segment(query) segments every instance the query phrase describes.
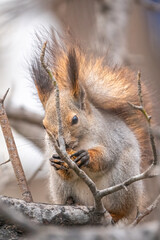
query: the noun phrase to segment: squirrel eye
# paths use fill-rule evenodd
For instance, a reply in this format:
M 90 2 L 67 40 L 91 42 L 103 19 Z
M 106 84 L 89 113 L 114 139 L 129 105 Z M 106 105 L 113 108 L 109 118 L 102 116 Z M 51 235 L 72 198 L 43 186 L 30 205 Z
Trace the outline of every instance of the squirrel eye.
M 75 115 L 72 119 L 72 125 L 79 123 L 78 122 L 78 117 Z

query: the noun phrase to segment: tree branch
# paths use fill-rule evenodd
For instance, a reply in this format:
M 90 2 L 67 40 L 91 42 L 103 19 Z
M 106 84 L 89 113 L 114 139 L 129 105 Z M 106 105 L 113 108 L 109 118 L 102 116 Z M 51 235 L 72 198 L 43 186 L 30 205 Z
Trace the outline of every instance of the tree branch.
M 7 160 L 7 161 L 0 163 L 0 166 L 4 165 L 9 162 L 10 162 L 10 159 Z
M 15 205 L 10 204 L 10 206 L 1 196 L 0 198 L 0 220 L 7 220 L 7 222 L 14 224 L 21 227 L 24 231 L 31 233 L 35 233 L 37 229 L 36 230 L 36 226 L 33 222 L 32 224 L 31 221 L 24 216 L 25 215 L 15 210 Z M 27 204 L 27 203 L 23 201 L 23 202 Z
M 95 184 L 87 175 L 84 171 L 79 168 L 75 162 L 71 160 L 66 151 L 65 146 L 65 142 L 63 136 L 63 129 L 61 117 L 60 107 L 59 90 L 58 85 L 55 78 L 54 77 L 51 70 L 49 68 L 45 63 L 44 60 L 45 53 L 47 42 L 45 42 L 42 48 L 42 51 L 40 59 L 43 67 L 46 71 L 53 82 L 54 85 L 56 89 L 56 106 L 57 114 L 59 129 L 58 133 L 59 137 L 58 142 L 59 140 L 59 147 L 56 141 L 54 136 L 51 134 L 53 137 L 53 142 L 56 150 L 61 159 L 65 161 L 71 169 L 73 169 L 78 176 L 86 183 L 93 195 L 95 203 L 95 212 L 101 214 L 99 213 L 104 214 L 106 211 L 101 200 L 98 195 L 99 191 L 97 189 Z
M 138 181 L 149 178 L 152 178 L 160 175 L 160 174 L 152 174 L 152 171 L 155 166 L 154 165 L 153 163 L 152 165 L 150 165 L 148 169 L 142 173 L 134 176 L 126 180 L 122 183 L 116 185 L 103 190 L 101 190 L 99 191 L 99 195 L 101 198 L 108 195 L 125 188 L 126 187 L 135 182 Z
M 15 143 L 12 133 L 9 123 L 4 107 L 4 102 L 9 90 L 7 90 L 7 91 L 2 99 L 0 99 L 0 123 L 2 130 L 6 143 L 9 155 L 15 174 L 18 184 L 19 187 L 22 194 L 22 196 L 25 201 L 30 202 L 32 201 L 32 197 L 27 184 L 25 175 L 21 164 L 17 149 Z
M 158 196 L 150 206 L 148 207 L 147 208 L 143 213 L 138 213 L 137 217 L 136 218 L 132 224 L 130 225 L 132 226 L 136 226 L 144 217 L 148 215 L 156 208 L 157 208 L 157 207 L 160 202 L 160 193 Z
M 102 215 L 95 215 L 93 207 L 79 206 L 74 206 L 52 205 L 40 203 L 28 203 L 22 200 L 7 197 L 3 196 L 0 196 L 0 201 L 9 207 L 10 206 L 14 207 L 13 208 L 31 219 L 36 223 L 41 223 L 59 225 L 68 225 L 72 226 L 79 225 L 110 225 L 111 223 L 111 218 L 109 214 L 105 216 L 105 220 L 100 216 Z
M 153 164 L 156 165 L 157 163 L 157 153 L 156 146 L 154 138 L 152 131 L 151 124 L 151 119 L 152 117 L 148 115 L 148 114 L 143 105 L 142 94 L 141 77 L 141 75 L 139 71 L 138 73 L 138 94 L 140 102 L 140 105 L 139 106 L 135 105 L 134 104 L 129 102 L 130 105 L 135 109 L 141 111 L 145 118 L 146 118 L 148 125 L 148 131 L 151 145 L 153 156 Z

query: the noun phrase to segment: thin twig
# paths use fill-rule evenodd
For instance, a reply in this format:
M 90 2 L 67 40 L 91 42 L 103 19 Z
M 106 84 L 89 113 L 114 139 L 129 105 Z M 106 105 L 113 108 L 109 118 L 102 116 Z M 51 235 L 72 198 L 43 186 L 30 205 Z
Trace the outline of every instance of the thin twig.
M 54 85 L 56 89 L 56 106 L 58 122 L 59 130 L 58 132 L 59 136 L 58 140 L 59 144 L 59 147 L 54 137 L 53 135 L 53 142 L 56 150 L 61 159 L 65 161 L 71 169 L 73 169 L 76 173 L 88 186 L 93 195 L 95 202 L 95 212 L 101 213 L 105 213 L 106 211 L 101 200 L 98 195 L 98 191 L 99 192 L 96 187 L 94 182 L 90 179 L 84 171 L 79 168 L 75 162 L 71 160 L 66 151 L 64 138 L 63 137 L 63 129 L 61 116 L 60 105 L 59 90 L 57 82 L 51 71 L 47 65 L 45 64 L 44 59 L 47 42 L 45 42 L 42 48 L 42 50 L 40 60 L 43 67 L 46 71 L 53 82 Z
M 140 102 L 140 105 L 143 106 L 143 100 L 142 93 L 141 80 L 141 74 L 142 73 L 138 72 L 137 81 L 138 79 L 138 94 Z
M 12 160 L 9 160 L 11 159 L 8 160 L 4 162 L 0 163 L 0 166 L 4 165 Z
M 122 183 L 116 185 L 99 191 L 99 197 L 101 197 L 101 198 L 108 195 L 113 193 L 122 189 L 124 189 L 124 185 L 126 187 L 135 182 L 138 181 L 149 178 L 151 178 L 159 176 L 159 174 L 152 174 L 152 171 L 155 166 L 154 165 L 153 163 L 146 171 L 140 174 L 134 176 L 126 180 Z
M 10 89 L 8 88 L 5 94 L 1 100 L 0 101 L 2 104 L 3 105 L 6 98 L 8 94 Z
M 53 83 L 55 88 L 56 88 L 56 107 L 58 123 L 58 137 L 59 145 L 65 153 L 66 149 L 65 148 L 65 144 L 63 136 L 63 130 L 61 114 L 60 107 L 60 102 L 59 91 L 58 84 L 52 72 L 49 68 L 45 63 L 44 60 L 45 54 L 47 43 L 48 42 L 45 42 L 42 48 L 42 50 L 40 60 L 43 67 L 46 71 L 51 79 Z
M 149 115 L 148 114 L 143 105 L 142 93 L 141 76 L 140 71 L 138 74 L 138 93 L 140 104 L 139 106 L 135 105 L 134 104 L 129 102 L 129 103 L 133 108 L 142 112 L 147 121 L 148 125 L 148 131 L 151 145 L 153 156 L 153 164 L 156 165 L 157 163 L 157 153 L 156 146 L 154 138 L 152 131 L 151 124 L 151 116 Z
M 150 167 L 146 170 L 145 174 L 142 173 L 141 175 L 145 177 L 151 177 L 150 172 L 157 164 L 157 152 L 155 143 L 154 138 L 152 131 L 151 124 L 151 116 L 149 116 L 143 105 L 142 90 L 141 79 L 141 75 L 139 71 L 138 74 L 138 93 L 140 104 L 140 106 L 137 106 L 131 103 L 129 103 L 133 108 L 138 110 L 142 112 L 146 119 L 148 124 L 148 131 L 151 145 L 153 157 L 153 162 Z M 132 224 L 130 225 L 134 226 L 138 224 L 145 216 L 149 214 L 155 209 L 158 204 L 160 200 L 160 194 L 159 194 L 155 201 L 142 213 L 138 213 L 136 218 Z
M 158 196 L 150 206 L 148 207 L 147 208 L 143 213 L 138 212 L 137 216 L 133 223 L 132 222 L 131 226 L 136 226 L 144 217 L 148 215 L 157 207 L 160 202 L 160 193 Z
M 2 130 L 6 143 L 9 155 L 15 174 L 18 184 L 22 194 L 24 200 L 28 202 L 30 202 L 32 201 L 32 197 L 28 187 L 25 175 L 22 167 L 18 153 L 16 146 L 11 129 L 6 112 L 4 106 L 4 102 L 6 97 L 9 90 L 7 90 L 7 91 L 2 99 L 0 99 L 0 123 Z

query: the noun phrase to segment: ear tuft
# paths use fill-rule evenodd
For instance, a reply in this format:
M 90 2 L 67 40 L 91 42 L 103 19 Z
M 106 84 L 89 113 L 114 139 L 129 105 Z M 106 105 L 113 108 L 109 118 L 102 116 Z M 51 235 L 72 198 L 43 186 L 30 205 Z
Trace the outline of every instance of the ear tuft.
M 71 82 L 72 93 L 75 98 L 79 98 L 81 90 L 80 92 L 80 86 L 78 81 L 79 73 L 79 67 L 78 60 L 76 54 L 76 52 L 74 48 L 70 48 L 68 54 L 68 61 L 67 63 L 68 75 Z
M 41 103 L 42 101 L 43 106 L 45 106 L 47 101 L 49 97 L 51 92 L 53 91 L 54 87 L 52 82 L 45 70 L 41 65 L 39 59 L 35 59 L 34 63 L 32 63 L 32 70 L 31 68 L 32 77 L 34 81 L 35 85 L 37 89 L 38 95 L 40 99 Z

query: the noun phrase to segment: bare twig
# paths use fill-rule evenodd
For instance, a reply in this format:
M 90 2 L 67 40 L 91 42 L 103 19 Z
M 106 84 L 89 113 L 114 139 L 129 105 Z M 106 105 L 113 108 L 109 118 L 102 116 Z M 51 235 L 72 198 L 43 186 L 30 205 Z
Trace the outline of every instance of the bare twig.
M 32 201 L 32 197 L 27 184 L 25 176 L 20 160 L 17 149 L 15 143 L 12 133 L 11 128 L 9 124 L 8 118 L 5 111 L 4 106 L 4 102 L 6 97 L 9 90 L 8 89 L 6 93 L 3 98 L 4 99 L 0 99 L 0 123 L 2 130 L 6 143 L 7 146 L 10 159 L 15 173 L 19 187 L 21 191 L 23 198 L 25 201 L 30 202 Z
M 51 70 L 49 68 L 45 63 L 44 60 L 45 53 L 47 42 L 45 42 L 42 48 L 41 57 L 40 56 L 41 63 L 43 67 L 46 71 L 53 82 L 54 85 L 56 89 L 56 106 L 59 129 L 59 132 L 58 130 L 59 136 L 58 140 L 59 142 L 59 147 L 54 137 L 53 135 L 53 142 L 56 150 L 61 159 L 65 161 L 71 169 L 73 169 L 80 178 L 86 183 L 93 195 L 95 202 L 95 212 L 104 214 L 106 211 L 101 200 L 101 198 L 99 198 L 98 193 L 99 192 L 96 187 L 94 182 L 89 178 L 85 172 L 78 167 L 76 163 L 71 160 L 67 153 L 65 148 L 65 144 L 63 136 L 63 129 L 61 115 L 60 109 L 59 90 L 58 85 L 55 78 L 54 77 Z
M 6 98 L 10 89 L 8 88 L 2 99 L 0 99 L 1 104 L 3 105 Z
M 156 165 L 157 163 L 157 152 L 155 143 L 153 133 L 152 135 L 151 120 L 151 116 L 149 116 L 143 105 L 142 94 L 141 77 L 140 71 L 138 74 L 138 95 L 140 100 L 140 104 L 139 106 L 135 105 L 134 104 L 129 102 L 129 103 L 133 108 L 142 112 L 146 119 L 148 124 L 148 131 L 151 145 L 152 149 L 153 157 L 153 164 Z
M 149 178 L 153 178 L 154 177 L 159 176 L 159 174 L 152 174 L 152 169 L 153 171 L 154 164 L 152 164 L 146 171 L 140 174 L 134 176 L 126 180 L 122 183 L 116 185 L 103 190 L 100 190 L 99 193 L 99 197 L 101 197 L 101 198 L 108 195 L 113 193 L 122 189 L 124 189 L 124 185 L 125 187 L 137 181 L 138 181 Z
M 139 71 L 138 73 L 138 94 L 140 102 L 140 106 L 137 106 L 133 104 L 129 103 L 132 107 L 142 112 L 146 119 L 148 124 L 148 131 L 151 145 L 153 156 L 153 162 L 149 168 L 146 171 L 144 176 L 149 177 L 151 177 L 150 172 L 157 164 L 157 152 L 155 143 L 154 138 L 152 131 L 151 124 L 151 116 L 148 115 L 143 105 L 142 91 L 141 80 L 141 75 Z M 159 194 L 155 201 L 142 213 L 138 213 L 136 218 L 132 225 L 133 226 L 137 225 L 145 216 L 149 214 L 155 209 L 158 204 L 160 200 L 160 194 Z M 143 172 L 142 175 L 141 173 L 142 177 L 143 177 Z
M 132 222 L 131 226 L 136 226 L 144 217 L 148 215 L 157 207 L 160 202 L 160 193 L 158 196 L 150 206 L 148 207 L 147 208 L 143 213 L 138 212 L 137 216 L 133 223 Z
M 141 74 L 139 71 L 137 75 L 138 85 L 138 94 L 140 102 L 140 105 L 143 106 L 143 100 L 142 93 L 141 80 Z M 147 117 L 147 119 L 148 119 L 148 118 Z M 149 117 L 149 119 L 150 119 L 150 118 Z
M 4 165 L 9 162 L 10 162 L 10 159 L 4 162 L 0 163 L 0 166 Z
M 60 149 L 61 147 L 63 151 L 66 152 L 64 139 L 63 136 L 63 129 L 61 116 L 60 105 L 59 91 L 58 84 L 52 72 L 46 64 L 45 65 L 44 59 L 45 53 L 47 42 L 45 42 L 42 48 L 41 57 L 40 56 L 41 63 L 43 67 L 46 71 L 51 79 L 53 83 L 55 88 L 56 88 L 56 107 L 58 123 L 58 128 L 59 126 L 58 133 L 58 138 Z

